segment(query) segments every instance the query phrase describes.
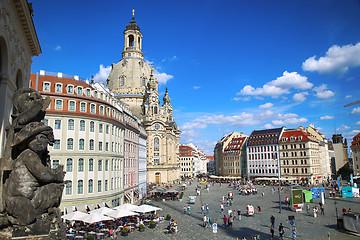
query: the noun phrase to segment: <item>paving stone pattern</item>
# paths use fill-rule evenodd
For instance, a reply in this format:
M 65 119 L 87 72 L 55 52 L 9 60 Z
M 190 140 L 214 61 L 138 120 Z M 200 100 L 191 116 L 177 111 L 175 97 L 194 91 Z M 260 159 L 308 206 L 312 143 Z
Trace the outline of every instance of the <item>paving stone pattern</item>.
M 306 210 L 301 213 L 294 213 L 283 204 L 282 213 L 279 213 L 279 196 L 277 190 L 273 195 L 270 187 L 256 186 L 259 194 L 246 196 L 239 195 L 234 189 L 226 184 L 211 186 L 209 193 L 202 184 L 201 194 L 196 200 L 196 204 L 188 204 L 187 200 L 189 196 L 196 195 L 195 189 L 197 182 L 194 183 L 185 190 L 183 201 L 152 201 L 151 203 L 164 209 L 158 212 L 160 216 L 164 216 L 169 213 L 173 219 L 178 221 L 178 233 L 169 234 L 165 234 L 165 229 L 168 224 L 168 220 L 158 224 L 155 229 L 146 228 L 145 232 L 134 231 L 125 237 L 119 235 L 117 239 L 175 239 L 190 240 L 215 239 L 219 240 L 236 239 L 236 237 L 249 239 L 259 233 L 262 240 L 267 239 L 271 239 L 270 228 L 270 219 L 271 215 L 275 216 L 275 239 L 279 239 L 278 227 L 281 222 L 285 228 L 285 239 L 291 239 L 290 225 L 288 221 L 288 216 L 295 216 L 295 223 L 298 234 L 297 239 L 316 240 L 329 240 L 328 235 L 330 232 L 330 239 L 336 239 L 347 240 L 360 239 L 360 235 L 347 232 L 340 231 L 336 229 L 336 217 L 334 201 L 338 201 L 338 213 L 340 213 L 342 208 L 350 208 L 354 211 L 360 212 L 360 198 L 325 198 L 325 215 L 320 215 L 319 209 L 319 217 L 315 218 L 306 214 Z M 202 223 L 203 216 L 201 213 L 201 204 L 209 204 L 210 208 L 210 218 L 212 222 L 216 221 L 218 224 L 217 234 L 214 234 L 212 228 L 203 228 Z M 224 214 L 227 214 L 229 208 L 235 211 L 240 209 L 242 213 L 242 221 L 235 220 L 231 229 L 224 229 L 222 218 Z M 220 206 L 223 195 L 227 196 L 228 191 L 233 191 L 234 195 L 234 201 L 232 207 L 229 207 L 224 204 L 225 209 L 223 215 L 220 211 Z M 255 207 L 255 214 L 252 216 L 246 216 L 246 207 L 249 203 Z M 191 205 L 191 214 L 183 214 L 183 206 Z M 284 187 L 282 194 L 282 199 L 289 195 L 288 187 Z M 314 203 L 310 203 L 311 211 L 313 206 L 319 206 L 319 200 L 314 198 Z M 262 214 L 257 213 L 257 206 L 261 206 Z M 263 191 L 264 193 L 264 199 L 261 197 Z

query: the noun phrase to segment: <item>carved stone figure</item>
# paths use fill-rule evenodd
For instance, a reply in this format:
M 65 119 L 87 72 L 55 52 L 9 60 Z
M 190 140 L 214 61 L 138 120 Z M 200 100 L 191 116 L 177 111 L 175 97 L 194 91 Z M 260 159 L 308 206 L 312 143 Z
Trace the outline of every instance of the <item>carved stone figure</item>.
M 51 169 L 50 164 L 50 157 L 46 146 L 54 144 L 54 138 L 52 128 L 40 122 L 44 119 L 46 109 L 50 102 L 49 98 L 43 99 L 39 93 L 32 89 L 27 88 L 17 90 L 14 94 L 13 99 L 13 104 L 19 113 L 13 115 L 13 122 L 7 129 L 7 140 L 4 153 L 3 162 L 1 162 L 2 180 L 0 222 L 0 239 L 5 236 L 18 237 L 42 235 L 47 236 L 43 239 L 61 239 L 64 231 L 61 221 L 59 207 L 64 186 L 64 173 L 62 164 L 56 169 Z

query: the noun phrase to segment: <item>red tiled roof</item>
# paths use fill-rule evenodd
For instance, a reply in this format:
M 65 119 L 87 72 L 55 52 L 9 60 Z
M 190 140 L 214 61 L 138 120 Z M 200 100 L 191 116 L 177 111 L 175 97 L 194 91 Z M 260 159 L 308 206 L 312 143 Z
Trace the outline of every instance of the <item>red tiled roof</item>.
M 224 150 L 224 151 L 228 151 L 241 150 L 242 147 L 245 142 L 246 138 L 247 137 L 241 137 L 239 138 L 233 138 L 228 144 Z
M 351 146 L 351 147 L 360 146 L 360 133 L 359 133 L 355 136 L 354 136 Z
M 280 139 L 280 142 L 294 142 L 294 141 L 298 142 L 303 141 L 307 141 L 311 140 L 311 135 L 308 133 L 303 131 L 297 130 L 293 131 L 283 132 L 283 133 Z M 300 137 L 302 138 L 299 138 Z

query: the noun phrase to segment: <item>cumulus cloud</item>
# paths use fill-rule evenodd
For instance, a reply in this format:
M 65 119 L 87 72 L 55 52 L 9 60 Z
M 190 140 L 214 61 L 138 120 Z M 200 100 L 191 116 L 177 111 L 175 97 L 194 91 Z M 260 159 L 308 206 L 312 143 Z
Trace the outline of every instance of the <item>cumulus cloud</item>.
M 193 86 L 193 89 L 196 90 L 200 89 L 202 87 L 198 86 Z
M 358 108 L 354 108 L 351 113 L 354 114 L 360 114 L 360 107 L 356 107 Z
M 317 61 L 316 56 L 314 56 L 309 58 L 303 63 L 302 67 L 304 71 L 317 71 L 320 73 L 344 73 L 348 71 L 350 67 L 355 67 L 360 66 L 360 42 L 352 46 L 351 44 L 342 46 L 333 45 L 333 46 L 329 48 L 324 57 L 320 57 Z
M 313 90 L 314 91 L 317 93 L 314 95 L 321 99 L 327 99 L 335 95 L 335 93 L 329 90 L 327 90 L 327 86 L 326 84 L 322 84 L 322 85 L 318 87 L 314 87 Z
M 266 129 L 270 129 L 275 128 L 274 125 L 273 125 L 269 123 L 265 124 L 264 127 Z
M 169 57 L 162 59 L 162 62 L 171 62 L 176 60 L 177 58 L 177 56 L 171 56 L 173 57 Z
M 60 45 L 57 45 L 54 50 L 56 51 L 60 51 L 62 49 Z
M 252 114 L 246 113 L 244 112 L 239 115 L 230 116 L 218 115 L 215 114 L 207 115 L 202 116 L 184 124 L 180 129 L 183 131 L 186 130 L 201 129 L 205 128 L 209 125 L 211 124 L 216 125 L 221 125 L 228 124 L 235 127 L 246 126 L 254 125 L 260 123 L 260 120 Z
M 233 99 L 233 100 L 238 101 L 248 101 L 252 98 L 248 97 L 236 97 L 234 98 Z
M 173 75 L 170 75 L 165 73 L 161 73 L 155 69 L 154 71 L 155 75 L 155 76 L 157 79 L 160 85 L 161 84 L 166 84 L 167 81 L 173 78 Z
M 106 82 L 107 79 L 109 75 L 111 70 L 111 66 L 104 67 L 103 64 L 100 64 L 99 69 L 99 71 L 95 74 L 94 79 L 94 81 L 99 82 Z
M 272 121 L 272 124 L 278 126 L 296 125 L 304 123 L 308 121 L 308 119 L 304 118 L 299 118 L 297 114 L 293 113 L 288 113 L 286 114 L 277 114 L 277 117 L 278 119 Z
M 343 133 L 344 138 L 345 137 L 348 138 L 352 138 L 359 133 L 360 133 L 360 130 L 356 130 L 356 129 L 349 132 L 345 133 Z
M 268 102 L 269 103 L 266 103 L 262 105 L 259 106 L 259 109 L 268 109 L 273 107 L 274 105 L 272 103 Z
M 345 131 L 349 129 L 350 129 L 350 127 L 343 124 L 338 128 L 335 130 L 340 131 Z
M 294 101 L 301 102 L 306 100 L 306 97 L 304 97 L 310 94 L 306 91 L 307 92 L 303 92 L 295 94 L 294 93 L 293 99 Z
M 334 119 L 334 116 L 331 116 L 328 115 L 320 117 L 320 120 L 327 120 Z
M 270 96 L 276 98 L 284 94 L 289 94 L 291 88 L 303 90 L 310 89 L 312 88 L 313 84 L 307 81 L 307 77 L 301 75 L 296 72 L 290 72 L 285 71 L 282 76 L 278 78 L 263 85 L 263 87 L 257 88 L 252 87 L 251 85 L 245 85 L 241 91 L 237 93 L 237 95 L 250 96 Z

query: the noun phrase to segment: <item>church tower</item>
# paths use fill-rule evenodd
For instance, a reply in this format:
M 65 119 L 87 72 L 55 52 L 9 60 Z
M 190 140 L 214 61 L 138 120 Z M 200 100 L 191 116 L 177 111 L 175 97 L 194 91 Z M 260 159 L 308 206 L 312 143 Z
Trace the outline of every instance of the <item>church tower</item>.
M 129 107 L 134 114 L 139 117 L 141 116 L 141 107 L 146 86 L 150 76 L 151 68 L 143 59 L 142 44 L 142 38 L 143 36 L 137 23 L 135 22 L 134 9 L 132 19 L 126 26 L 126 28 L 123 33 L 124 35 L 124 46 L 122 54 L 122 59 L 116 64 L 113 63 L 111 71 L 107 80 L 107 87 L 112 90 L 117 98 L 129 105 Z
M 116 64 L 112 64 L 112 69 L 108 78 L 108 88 L 113 91 L 117 98 L 129 105 L 132 113 L 140 118 L 148 136 L 146 144 L 147 152 L 147 183 L 165 183 L 172 182 L 179 179 L 180 175 L 179 154 L 179 136 L 181 132 L 175 122 L 172 113 L 172 108 L 167 87 L 161 106 L 158 91 L 158 82 L 154 74 L 154 67 L 149 65 L 143 60 L 142 45 L 142 35 L 139 27 L 135 20 L 133 9 L 133 14 L 132 21 L 126 25 L 124 33 L 124 48 L 122 54 L 122 59 Z

